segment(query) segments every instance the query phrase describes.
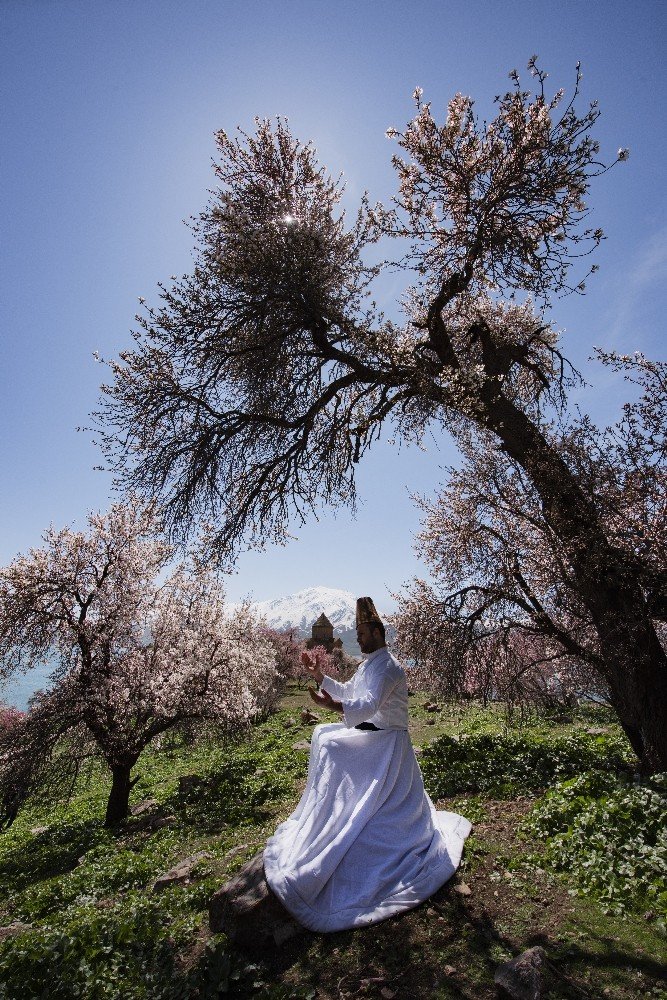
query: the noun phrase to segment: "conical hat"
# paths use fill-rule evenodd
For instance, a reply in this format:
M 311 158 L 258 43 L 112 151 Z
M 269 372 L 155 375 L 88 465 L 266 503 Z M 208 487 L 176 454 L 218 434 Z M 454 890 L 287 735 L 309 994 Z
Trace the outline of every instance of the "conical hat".
M 375 607 L 371 597 L 361 597 L 357 599 L 356 608 L 356 624 L 378 624 L 383 625 L 382 621 Z

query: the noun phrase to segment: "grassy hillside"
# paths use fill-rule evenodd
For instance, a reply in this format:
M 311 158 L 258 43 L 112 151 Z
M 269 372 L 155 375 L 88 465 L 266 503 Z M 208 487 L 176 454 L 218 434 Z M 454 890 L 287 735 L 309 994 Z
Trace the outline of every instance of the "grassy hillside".
M 411 728 L 429 791 L 442 807 L 462 812 L 476 823 L 459 874 L 422 908 L 366 930 L 295 938 L 273 954 L 250 958 L 234 950 L 222 935 L 209 936 L 206 905 L 214 890 L 254 854 L 296 803 L 305 775 L 310 726 L 300 724 L 300 711 L 308 695 L 292 687 L 274 716 L 226 745 L 212 733 L 196 742 L 166 740 L 142 760 L 132 802 L 155 801 L 114 833 L 102 828 L 107 782 L 104 773 L 88 773 L 68 805 L 36 805 L 0 837 L 0 925 L 16 921 L 26 926 L 0 941 L 0 998 L 112 998 L 158 1000 L 186 997 L 347 998 L 496 997 L 492 974 L 498 963 L 539 942 L 548 952 L 553 997 L 666 997 L 665 850 L 657 830 L 664 821 L 665 790 L 658 780 L 645 788 L 632 783 L 631 754 L 612 720 L 602 709 L 580 712 L 576 719 L 507 730 L 499 710 L 460 705 L 427 712 L 424 696 L 413 695 Z M 154 882 L 177 862 L 204 851 L 188 882 L 153 892 Z

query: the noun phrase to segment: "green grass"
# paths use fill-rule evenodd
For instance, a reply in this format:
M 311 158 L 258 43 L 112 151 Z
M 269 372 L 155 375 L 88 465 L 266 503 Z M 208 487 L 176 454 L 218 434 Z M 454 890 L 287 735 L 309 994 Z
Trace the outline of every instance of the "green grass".
M 400 997 L 494 997 L 493 972 L 497 963 L 534 943 L 543 943 L 556 970 L 552 996 L 634 998 L 638 995 L 660 996 L 666 941 L 657 917 L 646 918 L 636 900 L 622 912 L 607 912 L 589 885 L 586 896 L 573 895 L 583 880 L 572 860 L 563 866 L 552 843 L 573 821 L 571 801 L 559 802 L 556 784 L 585 768 L 609 781 L 629 764 L 627 749 L 611 716 L 602 709 L 586 709 L 570 722 L 534 719 L 519 730 L 510 729 L 498 706 L 443 706 L 439 713 L 426 712 L 427 696 L 411 697 L 411 731 L 430 792 L 442 807 L 467 814 L 475 824 L 457 880 L 469 883 L 472 894 L 460 897 L 450 883 L 422 908 L 367 930 L 323 936 L 306 934 L 258 962 L 236 951 L 223 937 L 208 933 L 207 906 L 213 891 L 258 850 L 296 802 L 305 778 L 308 753 L 292 746 L 309 738 L 311 727 L 299 722 L 308 695 L 291 687 L 276 714 L 245 734 L 224 738 L 213 730 L 196 741 L 168 738 L 141 758 L 132 802 L 153 798 L 169 824 L 150 832 L 138 816 L 114 832 L 102 828 L 109 779 L 101 769 L 91 771 L 68 803 L 32 806 L 0 838 L 0 925 L 17 919 L 30 928 L 0 942 L 0 1000 L 29 1000 L 34 997 L 127 1000 L 257 996 L 279 1000 L 381 996 L 383 989 Z M 188 884 L 153 893 L 153 882 L 173 864 L 199 851 L 206 851 Z M 179 792 L 179 777 L 194 774 L 202 780 L 186 794 Z

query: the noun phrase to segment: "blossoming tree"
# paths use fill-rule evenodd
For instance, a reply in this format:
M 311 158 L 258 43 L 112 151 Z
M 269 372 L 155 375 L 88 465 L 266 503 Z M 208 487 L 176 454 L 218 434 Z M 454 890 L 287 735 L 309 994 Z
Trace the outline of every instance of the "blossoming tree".
M 459 437 L 464 460 L 459 468 L 450 470 L 447 486 L 434 501 L 419 500 L 425 516 L 417 544 L 431 571 L 431 582 L 416 580 L 402 596 L 395 622 L 404 653 L 416 661 L 429 683 L 449 693 L 474 690 L 494 693 L 511 701 L 546 702 L 586 693 L 608 698 L 610 682 L 597 631 L 558 538 L 544 512 L 541 497 L 520 466 L 505 455 L 489 434 Z M 584 417 L 552 436 L 552 445 L 576 472 L 579 485 L 595 508 L 608 538 L 638 573 L 651 616 L 658 621 L 667 615 L 667 475 L 664 463 L 667 421 L 667 365 L 637 355 L 627 358 L 601 353 L 602 361 L 623 371 L 642 391 L 635 401 L 625 405 L 620 422 L 601 431 Z
M 567 454 L 554 443 L 550 420 L 561 410 L 574 375 L 559 347 L 558 335 L 534 304 L 568 289 L 583 291 L 586 273 L 572 277 L 572 266 L 600 243 L 602 231 L 588 226 L 585 199 L 593 178 L 604 171 L 592 133 L 600 111 L 594 104 L 579 114 L 579 70 L 573 95 L 547 94 L 546 76 L 532 59 L 535 93 L 523 89 L 516 73 L 509 91 L 497 99 L 497 116 L 488 123 L 478 121 L 471 98 L 456 94 L 440 122 L 419 88 L 414 92 L 416 114 L 403 131 L 391 128 L 387 135 L 397 143 L 398 192 L 391 207 L 372 206 L 365 197 L 351 225 L 337 207 L 342 191 L 317 162 L 313 148 L 299 144 L 285 122 L 258 121 L 255 135 L 218 133 L 217 190 L 195 224 L 198 249 L 194 271 L 161 290 L 162 302 L 142 315 L 134 346 L 113 363 L 98 418 L 108 458 L 126 485 L 164 499 L 171 529 L 186 535 L 203 516 L 214 522 L 213 550 L 224 559 L 240 546 L 283 537 L 288 525 L 322 504 L 355 504 L 354 467 L 390 420 L 398 437 L 419 441 L 432 421 L 441 422 L 455 434 L 489 434 L 531 484 L 592 626 L 620 720 L 645 768 L 667 767 L 667 659 L 658 639 L 644 573 L 615 540 Z M 373 278 L 390 264 L 404 268 L 411 283 L 401 324 L 379 313 L 370 297 Z M 393 260 L 371 266 L 372 246 L 379 241 L 399 247 Z
M 28 713 L 0 734 L 0 786 L 4 799 L 5 821 L 11 821 L 24 798 L 54 772 L 76 764 L 86 752 L 101 755 L 112 775 L 106 815 L 107 826 L 127 816 L 133 769 L 145 747 L 161 733 L 184 721 L 207 719 L 229 728 L 238 727 L 269 707 L 276 698 L 281 678 L 272 644 L 245 606 L 230 614 L 219 579 L 195 561 L 168 571 L 174 552 L 157 534 L 157 519 L 151 509 L 118 503 L 106 515 L 90 515 L 87 531 L 49 529 L 43 547 L 18 557 L 0 572 L 0 661 L 4 672 L 25 669 L 46 658 L 56 664 L 50 689 L 34 698 Z

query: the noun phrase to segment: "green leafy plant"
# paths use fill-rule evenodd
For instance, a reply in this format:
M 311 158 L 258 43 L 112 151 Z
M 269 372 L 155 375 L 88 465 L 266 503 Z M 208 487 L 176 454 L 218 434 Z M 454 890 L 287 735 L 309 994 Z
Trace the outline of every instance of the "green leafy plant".
M 536 737 L 509 732 L 505 734 L 484 733 L 457 739 L 443 735 L 425 748 L 420 758 L 420 764 L 427 789 L 433 798 L 449 797 L 464 792 L 484 791 L 500 796 L 510 796 L 519 791 L 543 788 L 558 780 L 575 775 L 583 769 L 615 770 L 626 769 L 632 764 L 632 753 L 624 738 L 609 734 L 601 735 L 576 734 L 553 737 Z
M 30 1000 L 42 997 L 64 1000 L 71 998 L 124 998 L 128 1000 L 174 1000 L 179 994 L 177 987 L 180 975 L 176 962 L 177 949 L 194 936 L 199 920 L 188 904 L 187 892 L 167 900 L 133 891 L 107 908 L 90 904 L 68 907 L 61 916 L 52 915 L 48 926 L 40 926 L 0 943 L 0 999 L 5 1000 Z
M 658 920 L 664 931 L 667 918 L 667 774 L 656 775 L 643 783 L 630 783 L 610 774 L 589 772 L 560 783 L 537 804 L 523 825 L 525 832 L 547 839 L 547 858 L 556 870 L 567 871 L 574 880 L 580 893 L 593 893 L 601 902 L 605 911 L 620 914 L 630 910 L 644 910 Z

